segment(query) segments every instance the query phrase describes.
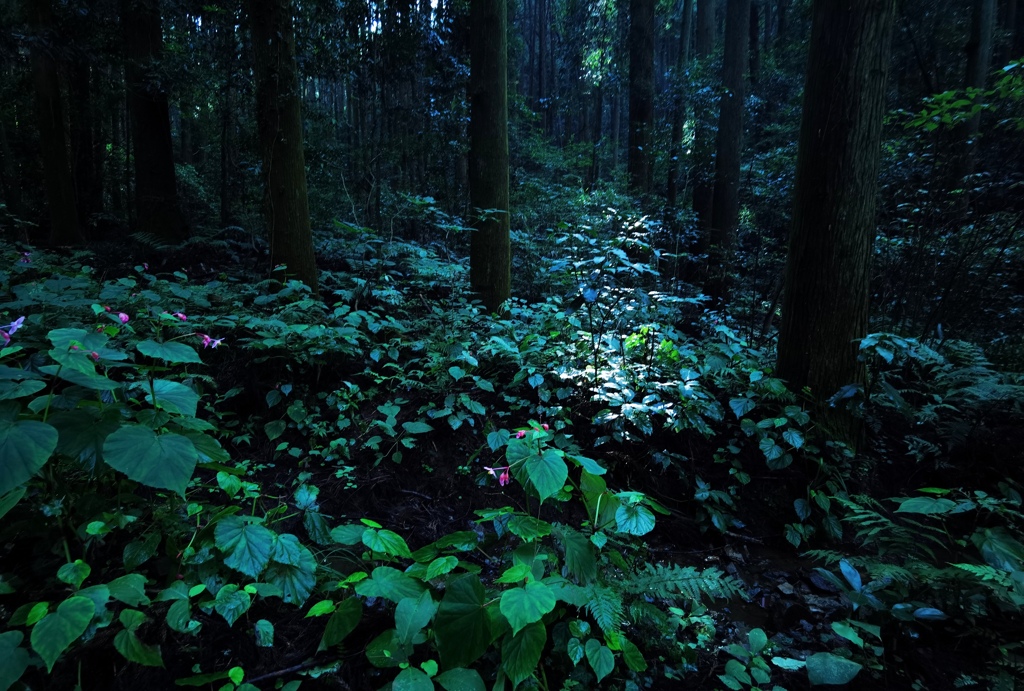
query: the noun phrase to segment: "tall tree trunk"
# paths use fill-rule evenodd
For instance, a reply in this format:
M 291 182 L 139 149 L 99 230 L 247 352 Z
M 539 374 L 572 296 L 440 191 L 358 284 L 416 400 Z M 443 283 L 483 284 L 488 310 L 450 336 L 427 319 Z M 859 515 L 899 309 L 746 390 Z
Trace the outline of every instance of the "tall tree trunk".
M 39 131 L 49 212 L 51 223 L 49 242 L 55 245 L 78 244 L 82 239 L 77 208 L 77 201 L 70 159 L 58 66 L 51 52 L 55 42 L 51 33 L 53 26 L 52 8 L 49 0 L 29 0 L 29 18 L 38 36 L 32 47 L 33 78 L 36 110 L 35 119 Z
M 470 62 L 469 181 L 471 212 L 473 217 L 470 253 L 470 279 L 472 290 L 479 295 L 488 311 L 498 311 L 510 295 L 511 279 L 511 259 L 509 205 L 509 177 L 507 83 L 507 29 L 506 0 L 472 1 L 470 11 Z
M 85 227 L 92 215 L 102 211 L 102 188 L 100 184 L 101 179 L 96 174 L 96 153 L 94 141 L 94 115 L 95 109 L 91 87 L 90 65 L 85 60 L 81 60 L 73 66 L 70 87 L 71 102 L 73 106 L 70 129 L 72 150 L 73 172 L 75 180 L 80 226 Z
M 713 177 L 712 111 L 705 98 L 695 105 L 695 125 L 692 172 L 693 178 L 693 192 L 692 205 L 703 250 L 707 249 L 706 240 L 712 217 Z M 715 10 L 716 0 L 697 0 L 696 59 L 707 61 L 713 52 L 715 40 Z
M 179 242 L 189 237 L 189 226 L 178 203 L 167 92 L 157 72 L 162 49 L 162 36 L 159 0 L 122 0 L 122 27 L 124 34 L 126 54 L 125 75 L 134 151 L 136 225 L 140 231 L 151 234 L 169 242 Z
M 785 43 L 788 38 L 788 16 L 790 0 L 778 0 L 777 5 L 777 30 L 775 44 L 775 51 L 777 55 L 782 55 L 786 47 Z
M 2 186 L 3 198 L 9 213 L 20 220 L 24 218 L 24 211 L 22 203 L 21 184 L 21 177 L 16 160 L 10 147 L 8 137 L 9 122 L 6 108 L 0 108 L 0 186 Z
M 971 33 L 965 48 L 966 56 L 965 90 L 984 90 L 992 58 L 996 7 L 996 0 L 974 0 L 973 5 Z M 979 112 L 957 128 L 956 141 L 957 150 L 955 156 L 952 174 L 952 184 L 957 187 L 964 185 L 964 179 L 973 173 L 976 141 L 980 131 L 981 113 Z
M 686 109 L 685 96 L 685 80 L 684 75 L 689 61 L 690 37 L 692 30 L 693 8 L 693 0 L 684 0 L 680 28 L 677 58 L 673 79 L 674 96 L 666 190 L 666 204 L 669 209 L 674 209 L 677 204 L 682 135 Z
M 874 235 L 880 145 L 895 0 L 865 0 L 855 3 L 836 3 L 832 0 L 815 0 L 797 161 L 793 219 L 786 270 L 782 318 L 778 347 L 778 373 L 795 391 L 808 386 L 820 402 L 821 420 L 841 437 L 852 442 L 857 434 L 855 419 L 823 403 L 847 385 L 862 385 L 865 380 L 864 365 L 858 361 L 858 343 L 868 329 L 870 257 Z
M 629 59 L 629 120 L 627 169 L 630 187 L 635 193 L 646 194 L 650 192 L 652 177 L 652 151 L 651 140 L 654 117 L 654 0 L 630 0 Z
M 290 0 L 247 0 L 253 46 L 257 117 L 265 192 L 266 218 L 271 257 L 272 276 L 299 279 L 318 294 L 319 286 L 310 223 L 304 155 L 301 105 Z
M 710 250 L 707 293 L 721 302 L 727 301 L 729 296 L 739 214 L 739 186 L 743 131 L 743 112 L 746 91 L 745 76 L 748 54 L 750 0 L 727 0 L 727 17 L 723 63 L 723 91 L 720 101 L 720 111 L 716 142 L 716 155 L 711 228 L 709 243 Z
M 755 85 L 759 82 L 761 59 L 760 44 L 761 31 L 760 24 L 760 9 L 761 5 L 758 0 L 751 1 L 749 16 L 749 78 L 751 83 Z

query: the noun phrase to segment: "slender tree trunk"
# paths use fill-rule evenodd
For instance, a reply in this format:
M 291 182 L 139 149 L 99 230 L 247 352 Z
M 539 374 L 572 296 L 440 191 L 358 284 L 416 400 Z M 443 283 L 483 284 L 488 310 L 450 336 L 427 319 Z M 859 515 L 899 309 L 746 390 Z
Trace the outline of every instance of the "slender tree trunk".
M 852 442 L 856 436 L 855 418 L 823 403 L 847 385 L 862 385 L 865 380 L 864 365 L 858 361 L 858 341 L 865 336 L 868 328 L 870 258 L 874 235 L 879 154 L 895 0 L 865 0 L 855 3 L 836 3 L 832 0 L 815 0 L 797 160 L 793 220 L 786 271 L 783 307 L 778 347 L 778 373 L 795 391 L 807 386 L 821 404 L 818 418 L 838 436 Z
M 710 105 L 706 103 L 706 99 L 702 99 L 700 103 L 695 104 L 695 125 L 692 172 L 693 178 L 693 208 L 702 245 L 701 250 L 707 251 L 706 239 L 711 225 L 713 190 L 713 148 L 712 137 L 713 117 Z M 697 0 L 696 58 L 707 61 L 714 49 L 715 37 L 715 10 L 716 0 Z
M 15 158 L 9 144 L 8 133 L 9 129 L 13 129 L 17 118 L 8 119 L 8 109 L 0 107 L 0 184 L 2 188 L 4 201 L 10 214 L 20 219 L 24 219 L 24 211 L 22 202 L 21 177 L 18 162 Z
M 760 42 L 761 31 L 760 26 L 760 2 L 755 0 L 751 3 L 749 15 L 749 78 L 751 83 L 755 85 L 759 82 L 761 61 Z
M 685 72 L 689 61 L 690 37 L 692 30 L 693 8 L 693 0 L 684 0 L 683 9 L 680 25 L 677 59 L 673 77 L 674 97 L 666 189 L 666 204 L 669 209 L 674 209 L 677 205 L 680 162 L 683 127 L 686 109 L 685 96 Z
M 654 117 L 654 0 L 630 0 L 629 57 L 629 129 L 627 169 L 631 188 L 635 193 L 646 194 L 650 192 L 652 177 L 652 150 L 651 141 Z
M 309 216 L 303 142 L 301 99 L 295 53 L 295 39 L 292 24 L 292 9 L 290 0 L 247 0 L 253 46 L 257 117 L 262 157 L 262 170 L 265 183 L 265 203 L 272 275 L 298 279 L 318 294 L 319 286 Z
M 122 0 L 122 28 L 124 33 L 126 53 L 125 73 L 135 159 L 135 193 L 136 223 L 139 230 L 170 242 L 180 242 L 189 236 L 189 226 L 178 203 L 167 91 L 157 73 L 162 47 L 162 36 L 159 0 Z
M 778 0 L 777 5 L 777 30 L 775 44 L 775 51 L 777 55 L 781 55 L 786 48 L 785 43 L 788 38 L 788 16 L 790 0 Z
M 49 242 L 55 245 L 78 244 L 82 239 L 77 208 L 77 201 L 70 159 L 58 66 L 50 51 L 54 45 L 52 8 L 49 0 L 29 0 L 29 15 L 31 23 L 38 35 L 32 49 L 33 77 L 36 109 L 35 118 L 39 132 L 49 212 L 51 224 Z
M 965 48 L 966 56 L 966 71 L 964 83 L 965 90 L 984 90 L 992 58 L 996 7 L 996 0 L 974 0 L 971 33 Z M 957 187 L 964 185 L 964 179 L 974 172 L 976 141 L 980 131 L 981 113 L 979 112 L 957 129 L 956 139 L 957 145 L 952 174 L 952 184 Z
M 91 88 L 90 65 L 83 60 L 73 65 L 70 87 L 72 108 L 70 129 L 72 150 L 73 172 L 75 180 L 80 226 L 85 227 L 92 216 L 102 210 L 102 187 L 96 173 L 93 116 L 95 110 Z
M 739 215 L 739 187 L 743 132 L 743 112 L 746 90 L 745 69 L 748 59 L 750 0 L 727 0 L 727 16 L 723 65 L 723 93 L 720 100 L 720 113 L 716 141 L 715 178 L 713 196 L 708 281 L 705 290 L 710 296 L 724 303 L 729 298 Z
M 470 279 L 472 290 L 479 295 L 487 309 L 492 312 L 498 311 L 510 295 L 511 279 L 511 259 L 509 209 L 509 185 L 507 81 L 507 23 L 506 0 L 472 1 L 470 11 L 470 63 L 469 182 L 474 231 L 471 236 L 470 259 Z

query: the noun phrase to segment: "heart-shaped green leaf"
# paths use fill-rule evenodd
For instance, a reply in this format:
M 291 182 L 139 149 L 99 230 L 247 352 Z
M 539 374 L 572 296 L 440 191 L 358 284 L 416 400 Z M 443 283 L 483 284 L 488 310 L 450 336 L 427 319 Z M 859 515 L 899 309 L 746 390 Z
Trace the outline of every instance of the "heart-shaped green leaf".
M 152 430 L 140 425 L 126 425 L 106 438 L 103 447 L 103 456 L 107 463 L 133 480 L 150 487 L 172 490 L 183 496 L 187 485 L 193 474 L 198 457 L 195 447 L 188 438 L 175 434 L 164 434 L 159 436 Z
M 58 433 L 51 425 L 37 421 L 15 420 L 6 417 L 0 417 L 0 495 L 5 494 L 28 480 L 47 462 L 57 445 Z
M 491 638 L 490 620 L 485 607 L 485 592 L 478 576 L 474 574 L 464 574 L 449 579 L 434 622 L 434 629 L 442 665 L 447 668 L 466 667 L 478 659 L 488 649 Z
M 33 627 L 31 635 L 31 645 L 44 661 L 48 672 L 52 671 L 54 665 L 59 656 L 76 640 L 84 633 L 95 613 L 95 606 L 90 598 L 74 596 L 62 602 L 55 612 L 49 614 Z
M 556 602 L 555 596 L 549 587 L 541 582 L 531 582 L 524 587 L 510 589 L 503 593 L 500 602 L 500 611 L 508 620 L 512 627 L 514 635 L 528 625 L 540 621 L 543 616 L 554 609 Z
M 514 686 L 531 676 L 539 661 L 547 639 L 547 632 L 545 626 L 538 622 L 525 627 L 515 635 L 507 635 L 502 647 L 502 668 Z
M 8 689 L 18 680 L 27 668 L 29 661 L 29 652 L 19 646 L 23 639 L 23 634 L 19 631 L 8 631 L 0 634 L 0 689 Z
M 523 464 L 523 470 L 542 501 L 560 491 L 568 478 L 568 468 L 562 456 L 557 450 L 548 448 L 541 454 L 533 453 L 527 456 Z
M 228 516 L 217 523 L 214 533 L 215 543 L 220 550 L 228 555 L 224 562 L 227 566 L 253 578 L 258 577 L 266 567 L 269 562 L 275 539 L 274 533 L 263 526 L 245 521 L 241 516 Z

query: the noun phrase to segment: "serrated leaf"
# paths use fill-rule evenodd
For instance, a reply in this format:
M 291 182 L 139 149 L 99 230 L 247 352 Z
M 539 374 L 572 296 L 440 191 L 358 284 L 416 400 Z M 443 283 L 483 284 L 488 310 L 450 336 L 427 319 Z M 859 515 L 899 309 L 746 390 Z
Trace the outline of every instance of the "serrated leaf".
M 125 425 L 107 437 L 103 446 L 103 456 L 106 463 L 138 483 L 151 487 L 172 490 L 183 496 L 194 471 L 198 458 L 197 450 L 189 439 L 181 435 L 169 433 L 158 436 L 152 429 L 138 425 Z
M 363 535 L 367 528 L 365 525 L 357 524 L 347 524 L 335 528 L 330 531 L 331 538 L 337 543 L 347 545 L 352 545 L 359 544 L 362 540 Z
M 552 530 L 551 524 L 545 521 L 529 516 L 516 515 L 509 518 L 506 524 L 507 530 L 513 534 L 519 537 L 528 543 L 550 534 Z
M 201 363 L 202 361 L 195 349 L 185 344 L 177 342 L 158 342 L 150 340 L 138 343 L 136 347 L 139 352 L 146 356 L 173 364 L 188 363 Z
M 589 583 L 597 576 L 596 559 L 592 543 L 582 534 L 570 528 L 559 526 L 555 534 L 563 549 L 565 556 L 565 563 L 570 573 L 583 583 Z
M 766 436 L 761 439 L 759 443 L 759 448 L 763 453 L 767 461 L 771 462 L 781 457 L 786 452 L 783 448 L 777 444 L 773 438 Z
M 517 633 L 528 625 L 541 620 L 543 616 L 554 609 L 556 602 L 555 596 L 547 585 L 541 582 L 531 582 L 522 587 L 510 589 L 503 593 L 500 600 L 500 610 L 512 627 L 513 634 Z
M 533 487 L 542 501 L 552 496 L 561 490 L 568 477 L 568 468 L 563 458 L 555 449 L 548 448 L 539 454 L 530 451 L 522 465 L 522 471 Z M 511 443 L 509 449 L 514 448 Z
M 538 622 L 527 626 L 514 635 L 507 635 L 502 646 L 502 668 L 514 687 L 532 675 L 538 663 L 547 640 L 547 632 L 545 627 L 542 623 Z
M 787 429 L 782 434 L 783 439 L 791 446 L 796 449 L 801 448 L 804 444 L 804 437 L 800 431 L 793 429 Z
M 730 400 L 729 403 L 730 408 L 734 413 L 737 419 L 741 418 L 746 414 L 752 411 L 756 406 L 754 399 L 744 397 L 742 398 L 735 398 Z
M 230 627 L 251 607 L 251 597 L 246 591 L 233 584 L 227 584 L 221 587 L 213 604 L 215 611 L 225 619 Z
M 248 522 L 239 516 L 228 516 L 217 523 L 214 534 L 216 547 L 228 555 L 224 561 L 227 566 L 256 579 L 268 565 L 275 538 L 274 533 L 263 526 Z
M 95 607 L 92 601 L 86 597 L 74 596 L 62 602 L 54 612 L 47 615 L 33 627 L 31 634 L 31 645 L 44 661 L 48 672 L 51 672 L 56 661 L 67 648 L 85 632 L 95 613 Z
M 263 576 L 267 583 L 277 586 L 281 591 L 281 597 L 284 602 L 298 605 L 302 605 L 312 592 L 315 585 L 316 559 L 307 547 L 298 544 L 297 538 L 291 535 L 280 535 L 278 545 L 289 542 L 287 538 L 293 539 L 295 550 L 289 549 L 289 555 L 287 563 L 277 559 L 277 554 L 274 555 Z

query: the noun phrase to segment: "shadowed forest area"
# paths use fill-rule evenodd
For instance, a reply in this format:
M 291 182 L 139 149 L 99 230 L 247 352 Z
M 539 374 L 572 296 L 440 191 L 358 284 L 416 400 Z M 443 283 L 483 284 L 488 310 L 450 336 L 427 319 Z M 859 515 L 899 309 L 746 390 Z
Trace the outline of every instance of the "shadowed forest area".
M 452 691 L 706 689 L 1022 689 L 1024 674 L 1024 2 L 1002 0 L 0 0 L 0 380 L 0 691 L 173 689 Z

